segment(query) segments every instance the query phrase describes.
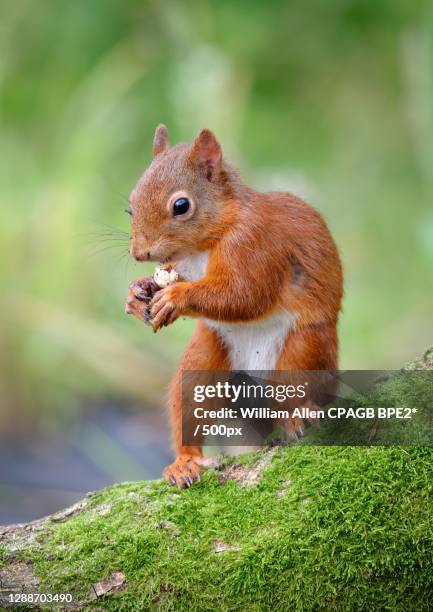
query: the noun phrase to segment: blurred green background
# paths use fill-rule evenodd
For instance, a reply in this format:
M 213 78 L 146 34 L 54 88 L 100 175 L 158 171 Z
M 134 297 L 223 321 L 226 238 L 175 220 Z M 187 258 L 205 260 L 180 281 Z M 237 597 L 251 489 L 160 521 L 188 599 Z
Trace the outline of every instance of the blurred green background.
M 156 123 L 167 123 L 172 141 L 191 141 L 201 127 L 214 129 L 228 157 L 239 167 L 244 177 L 257 188 L 291 190 L 307 199 L 323 212 L 340 248 L 345 270 L 345 296 L 340 328 L 341 368 L 393 368 L 412 358 L 433 342 L 433 45 L 433 12 L 431 3 L 405 0 L 250 1 L 208 0 L 203 1 L 26 0 L 0 3 L 1 158 L 0 171 L 1 318 L 0 323 L 0 436 L 8 437 L 24 430 L 54 432 L 75 422 L 88 402 L 98 401 L 146 407 L 164 403 L 164 387 L 193 328 L 193 322 L 180 322 L 156 335 L 122 312 L 128 283 L 146 270 L 127 257 L 129 218 L 123 213 L 130 190 L 150 160 L 151 141 Z

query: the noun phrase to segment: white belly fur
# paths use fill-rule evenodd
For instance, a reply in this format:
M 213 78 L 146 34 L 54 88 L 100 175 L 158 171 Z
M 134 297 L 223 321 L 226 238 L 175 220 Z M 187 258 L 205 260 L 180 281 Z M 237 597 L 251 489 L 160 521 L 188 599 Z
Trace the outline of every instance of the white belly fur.
M 207 267 L 208 259 L 208 252 L 207 251 L 199 253 L 190 256 L 176 263 L 176 270 L 179 274 L 181 276 L 188 280 L 197 280 L 201 278 L 205 275 Z
M 215 329 L 228 351 L 231 369 L 236 370 L 274 370 L 282 349 L 287 335 L 294 325 L 298 315 L 282 309 L 265 318 L 259 320 L 242 323 L 223 322 L 205 319 L 206 324 L 211 328 Z M 208 253 L 204 252 L 189 257 L 177 263 L 176 268 L 180 275 L 189 280 L 196 280 L 204 276 L 207 269 Z

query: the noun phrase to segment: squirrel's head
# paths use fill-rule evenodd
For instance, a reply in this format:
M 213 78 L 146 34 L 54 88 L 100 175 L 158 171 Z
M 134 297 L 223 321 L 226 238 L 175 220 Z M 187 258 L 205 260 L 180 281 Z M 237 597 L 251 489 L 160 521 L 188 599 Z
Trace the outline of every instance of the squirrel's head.
M 207 249 L 223 232 L 227 224 L 229 189 L 226 172 L 223 165 L 221 148 L 213 133 L 206 128 L 201 131 L 192 145 L 180 144 L 170 147 L 167 128 L 161 124 L 156 129 L 153 144 L 153 161 L 139 180 L 131 194 L 127 211 L 131 215 L 132 227 L 130 254 L 139 261 L 150 260 L 164 262 L 183 258 L 193 253 Z

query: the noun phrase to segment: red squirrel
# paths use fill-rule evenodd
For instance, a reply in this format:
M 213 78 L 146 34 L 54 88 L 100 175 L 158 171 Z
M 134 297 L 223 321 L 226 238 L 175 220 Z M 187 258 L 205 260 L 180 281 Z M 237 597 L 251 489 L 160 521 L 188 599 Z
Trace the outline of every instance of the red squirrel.
M 342 299 L 342 269 L 336 245 L 321 215 L 301 199 L 289 193 L 260 193 L 245 184 L 237 172 L 223 157 L 221 146 L 210 129 L 202 129 L 193 143 L 170 146 L 167 128 L 161 124 L 156 129 L 153 144 L 153 160 L 132 191 L 127 211 L 131 216 L 132 226 L 130 252 L 137 261 L 156 261 L 175 268 L 179 281 L 159 291 L 152 278 L 141 278 L 130 285 L 125 311 L 146 322 L 149 318 L 146 301 L 150 300 L 150 317 L 154 330 L 173 323 L 181 316 L 198 318 L 197 324 L 170 387 L 169 401 L 176 459 L 164 471 L 164 477 L 170 484 L 185 488 L 200 478 L 200 466 L 205 464 L 200 446 L 182 445 L 181 379 L 183 370 L 311 370 L 338 369 L 337 323 Z

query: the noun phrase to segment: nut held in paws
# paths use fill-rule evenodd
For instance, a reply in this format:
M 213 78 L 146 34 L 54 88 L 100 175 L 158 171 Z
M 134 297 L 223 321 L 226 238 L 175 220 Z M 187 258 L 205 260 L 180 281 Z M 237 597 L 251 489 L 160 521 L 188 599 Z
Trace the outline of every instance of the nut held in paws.
M 174 283 L 178 280 L 178 273 L 174 269 L 168 270 L 161 268 L 159 265 L 155 270 L 154 275 L 153 273 L 153 278 L 156 283 L 161 289 L 166 287 Z

